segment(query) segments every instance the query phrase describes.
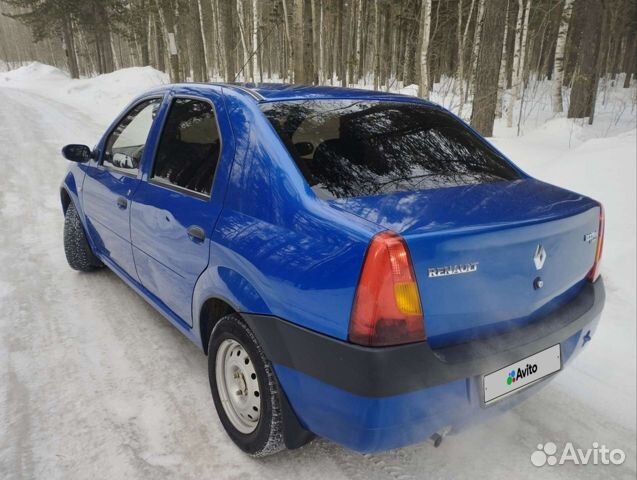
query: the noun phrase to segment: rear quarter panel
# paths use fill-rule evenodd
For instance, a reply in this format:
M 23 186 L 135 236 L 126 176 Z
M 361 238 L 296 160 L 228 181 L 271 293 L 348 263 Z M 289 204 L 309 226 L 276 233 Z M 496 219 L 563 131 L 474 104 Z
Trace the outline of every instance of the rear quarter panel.
M 307 328 L 338 338 L 346 339 L 353 296 L 369 240 L 381 228 L 361 218 L 336 211 L 315 197 L 267 120 L 254 102 L 244 100 L 241 96 L 226 90 L 225 99 L 237 146 L 230 174 L 223 208 L 213 233 L 209 268 L 202 274 L 195 291 L 194 305 L 199 306 L 195 313 L 196 329 L 202 304 L 210 297 L 224 298 L 239 311 L 274 315 Z

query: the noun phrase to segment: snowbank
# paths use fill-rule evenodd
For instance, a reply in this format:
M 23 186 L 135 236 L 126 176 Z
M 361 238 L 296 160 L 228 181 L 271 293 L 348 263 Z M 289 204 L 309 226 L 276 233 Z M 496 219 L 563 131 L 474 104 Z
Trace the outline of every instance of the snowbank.
M 166 74 L 151 67 L 136 67 L 119 70 L 114 72 L 87 79 L 71 79 L 66 72 L 51 66 L 36 62 L 5 73 L 0 74 L 0 85 L 28 90 L 39 95 L 56 100 L 88 113 L 95 117 L 100 123 L 107 124 L 136 96 L 153 87 L 161 84 L 168 83 L 169 79 Z

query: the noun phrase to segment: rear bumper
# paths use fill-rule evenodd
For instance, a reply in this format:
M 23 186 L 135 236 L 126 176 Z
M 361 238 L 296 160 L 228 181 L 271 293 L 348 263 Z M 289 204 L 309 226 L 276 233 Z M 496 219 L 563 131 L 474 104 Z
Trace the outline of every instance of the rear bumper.
M 573 300 L 545 317 L 506 333 L 460 345 L 434 350 L 426 342 L 393 347 L 377 348 L 361 347 L 311 331 L 271 316 L 245 315 L 246 320 L 259 339 L 266 353 L 274 365 L 280 382 L 293 409 L 303 426 L 315 433 L 359 451 L 385 450 L 421 441 L 445 426 L 461 427 L 468 423 L 494 415 L 522 401 L 547 382 L 540 381 L 486 408 L 481 399 L 481 379 L 483 375 L 497 370 L 556 344 L 561 344 L 563 367 L 579 352 L 596 328 L 605 300 L 604 284 L 601 278 L 593 284 L 587 283 Z

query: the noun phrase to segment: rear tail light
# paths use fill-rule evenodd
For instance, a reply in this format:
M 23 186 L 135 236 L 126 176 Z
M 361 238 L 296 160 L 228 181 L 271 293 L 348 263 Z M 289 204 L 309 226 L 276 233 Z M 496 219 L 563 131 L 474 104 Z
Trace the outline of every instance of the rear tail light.
M 597 243 L 594 263 L 592 267 L 587 276 L 587 279 L 592 282 L 595 282 L 598 278 L 600 274 L 600 265 L 602 254 L 604 241 L 605 221 L 605 215 L 603 206 L 600 203 L 600 213 L 599 222 Z
M 385 346 L 416 342 L 425 340 L 424 321 L 418 289 L 411 260 L 404 240 L 398 235 L 392 232 L 381 232 L 372 239 L 366 255 L 360 279 L 358 284 L 349 326 L 349 340 L 354 343 L 370 346 Z

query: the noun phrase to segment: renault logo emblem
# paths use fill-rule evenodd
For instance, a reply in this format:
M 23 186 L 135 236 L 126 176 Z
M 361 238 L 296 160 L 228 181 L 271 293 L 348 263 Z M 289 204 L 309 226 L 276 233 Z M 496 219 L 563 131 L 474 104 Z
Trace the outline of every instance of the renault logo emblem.
M 544 264 L 547 257 L 547 254 L 544 248 L 541 244 L 538 244 L 534 255 L 534 263 L 537 270 L 541 270 L 542 269 Z

